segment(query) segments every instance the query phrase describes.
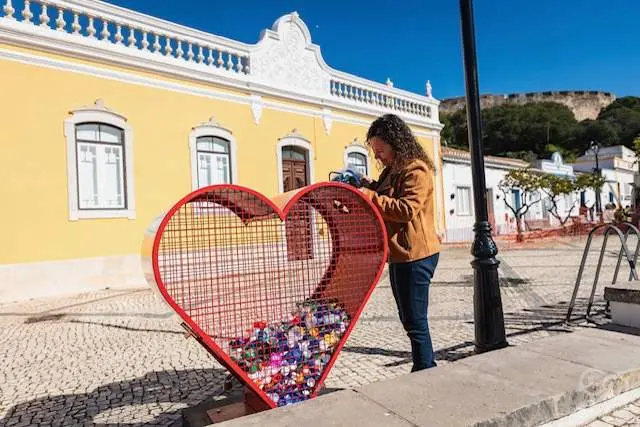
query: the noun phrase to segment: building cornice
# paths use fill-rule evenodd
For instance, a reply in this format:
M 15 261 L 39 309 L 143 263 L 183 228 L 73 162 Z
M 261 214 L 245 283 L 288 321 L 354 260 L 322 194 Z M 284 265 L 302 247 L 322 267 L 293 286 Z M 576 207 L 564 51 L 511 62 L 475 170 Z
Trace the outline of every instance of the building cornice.
M 486 166 L 491 166 L 514 169 L 519 168 L 526 168 L 531 167 L 529 163 L 522 160 L 496 156 L 488 156 L 484 155 L 484 161 Z M 442 147 L 442 158 L 444 162 L 451 162 L 467 164 L 471 164 L 471 157 L 470 153 L 466 151 L 447 147 Z
M 242 43 L 186 27 L 96 0 L 47 0 L 48 8 L 58 10 L 58 19 L 40 22 L 38 15 L 25 19 L 24 10 L 0 18 L 0 42 L 12 45 L 102 64 L 153 73 L 175 78 L 230 88 L 254 95 L 267 96 L 311 104 L 320 107 L 376 117 L 389 111 L 398 114 L 409 124 L 437 131 L 443 128 L 438 116 L 439 101 L 431 96 L 423 96 L 371 81 L 333 69 L 326 64 L 317 45 L 312 44 L 307 26 L 295 12 L 279 18 L 270 29 L 263 32 L 259 41 L 253 45 Z M 92 20 L 81 29 L 79 16 Z
M 334 112 L 319 109 L 314 107 L 291 104 L 274 100 L 262 99 L 258 96 L 251 94 L 245 95 L 228 93 L 211 88 L 204 88 L 147 77 L 132 73 L 114 70 L 30 54 L 0 48 L 0 60 L 7 60 L 47 68 L 62 70 L 75 73 L 101 77 L 106 79 L 182 93 L 246 105 L 253 107 L 256 102 L 260 102 L 260 108 L 269 109 L 320 118 L 325 120 L 329 113 L 332 121 L 357 125 L 367 127 L 371 124 L 370 120 L 354 117 L 348 114 L 342 114 L 338 111 Z M 439 129 L 413 129 L 416 136 L 433 138 L 439 136 Z

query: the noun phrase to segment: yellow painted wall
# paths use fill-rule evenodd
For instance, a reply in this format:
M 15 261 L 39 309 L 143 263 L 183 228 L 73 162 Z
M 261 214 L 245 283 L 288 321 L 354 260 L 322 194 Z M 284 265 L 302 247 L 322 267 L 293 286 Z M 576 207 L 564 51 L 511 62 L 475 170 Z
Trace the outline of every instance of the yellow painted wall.
M 327 180 L 329 171 L 343 168 L 344 147 L 356 137 L 363 141 L 367 127 L 334 121 L 330 135 L 325 134 L 321 118 L 272 110 L 264 106 L 260 124 L 254 123 L 249 105 L 222 101 L 208 98 L 10 61 L 0 60 L 0 73 L 7 84 L 3 85 L 0 115 L 3 119 L 0 134 L 2 153 L 0 157 L 0 198 L 2 205 L 0 212 L 0 235 L 4 244 L 0 246 L 0 264 L 129 254 L 139 252 L 144 231 L 154 217 L 191 191 L 190 154 L 188 136 L 193 127 L 213 116 L 225 127 L 233 132 L 237 142 L 238 183 L 271 196 L 277 192 L 278 183 L 276 157 L 276 142 L 295 128 L 312 143 L 315 153 L 315 181 Z M 73 221 L 68 220 L 66 140 L 63 132 L 64 122 L 71 110 L 92 104 L 98 98 L 102 98 L 108 108 L 126 117 L 133 130 L 134 146 L 133 155 L 136 219 L 84 219 Z M 420 138 L 429 154 L 433 153 L 432 140 Z M 370 168 L 373 176 L 377 175 L 372 161 Z M 361 116 L 370 122 L 371 116 Z

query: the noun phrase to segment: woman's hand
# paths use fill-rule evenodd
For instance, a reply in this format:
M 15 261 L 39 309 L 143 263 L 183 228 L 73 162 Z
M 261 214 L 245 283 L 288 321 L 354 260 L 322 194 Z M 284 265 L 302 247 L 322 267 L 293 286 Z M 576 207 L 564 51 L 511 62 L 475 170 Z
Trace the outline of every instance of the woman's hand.
M 359 178 L 361 182 L 367 185 L 372 183 L 373 181 L 373 179 L 365 175 L 360 175 Z

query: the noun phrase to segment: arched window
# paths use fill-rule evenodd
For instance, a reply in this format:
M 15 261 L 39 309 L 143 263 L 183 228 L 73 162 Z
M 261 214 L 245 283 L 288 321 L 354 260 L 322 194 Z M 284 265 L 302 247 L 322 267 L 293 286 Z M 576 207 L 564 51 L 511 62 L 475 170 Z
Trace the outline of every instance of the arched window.
M 81 108 L 71 112 L 71 116 L 65 122 L 65 134 L 67 141 L 69 210 L 69 218 L 73 220 L 89 218 L 103 218 L 118 217 L 135 218 L 133 187 L 132 154 L 133 137 L 131 128 L 124 117 L 111 111 L 105 107 L 102 101 L 98 100 L 93 106 Z
M 196 139 L 197 153 L 197 172 L 198 188 L 214 184 L 226 184 L 231 183 L 230 150 L 230 144 L 228 140 L 215 136 L 201 136 Z
M 236 143 L 231 131 L 222 127 L 212 116 L 209 121 L 193 128 L 190 137 L 192 188 L 193 190 L 213 184 L 229 184 L 237 182 L 236 152 Z
M 369 174 L 368 168 L 369 162 L 369 154 L 367 148 L 359 142 L 356 137 L 350 144 L 345 147 L 344 162 L 346 168 L 351 168 L 365 175 Z
M 368 175 L 367 156 L 358 152 L 352 152 L 347 155 L 347 167 L 355 170 L 365 175 Z
M 292 132 L 279 139 L 276 148 L 278 175 L 278 192 L 283 192 L 313 183 L 315 175 L 313 157 L 314 159 L 313 149 L 311 143 L 294 128 Z

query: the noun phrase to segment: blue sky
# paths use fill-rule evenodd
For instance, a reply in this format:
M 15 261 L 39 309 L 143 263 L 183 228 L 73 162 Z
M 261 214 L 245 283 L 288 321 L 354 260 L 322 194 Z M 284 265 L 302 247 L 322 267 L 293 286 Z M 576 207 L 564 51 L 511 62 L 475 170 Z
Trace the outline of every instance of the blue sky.
M 325 61 L 334 68 L 380 82 L 390 76 L 396 87 L 423 94 L 426 80 L 431 80 L 434 96 L 439 99 L 464 95 L 458 0 L 398 0 L 394 2 L 363 0 L 323 1 L 301 0 L 246 0 L 224 1 L 202 0 L 107 0 L 112 3 L 175 22 L 248 43 L 257 43 L 261 29 L 270 27 L 279 16 L 296 10 L 309 27 L 313 42 L 320 46 Z M 481 93 L 504 93 L 555 90 L 594 90 L 613 91 L 617 96 L 640 95 L 640 26 L 637 21 L 640 16 L 640 0 L 611 0 L 607 2 L 592 0 L 474 0 L 480 87 Z

